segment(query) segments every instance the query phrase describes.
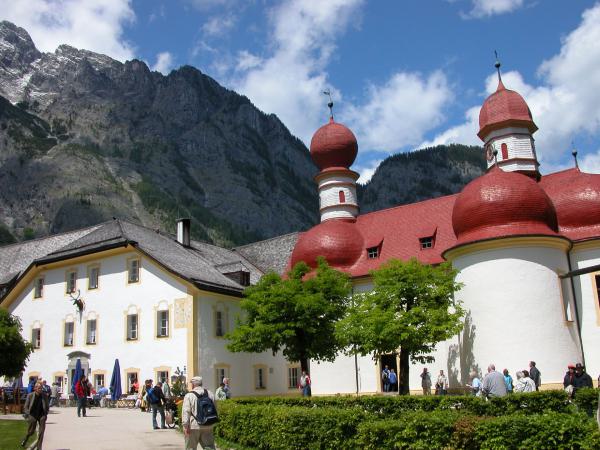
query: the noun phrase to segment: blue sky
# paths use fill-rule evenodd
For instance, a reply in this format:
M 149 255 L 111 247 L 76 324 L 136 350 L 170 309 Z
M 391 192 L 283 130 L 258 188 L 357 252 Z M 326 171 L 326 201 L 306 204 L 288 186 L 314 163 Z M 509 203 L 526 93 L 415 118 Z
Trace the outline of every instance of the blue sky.
M 367 180 L 378 163 L 388 155 L 438 143 L 477 144 L 477 115 L 484 98 L 496 88 L 493 50 L 498 49 L 506 86 L 523 94 L 540 129 L 535 136 L 543 173 L 571 166 L 570 145 L 575 142 L 583 169 L 600 173 L 600 4 L 594 1 L 516 0 L 285 0 L 277 1 L 255 0 L 0 0 L 0 16 L 28 29 L 39 49 L 52 52 L 61 42 L 104 53 L 120 60 L 138 58 L 165 74 L 184 64 L 195 66 L 224 85 L 248 96 L 263 111 L 277 114 L 291 131 L 309 144 L 312 133 L 327 120 L 326 98 L 321 93 L 326 87 L 333 91 L 336 119 L 352 128 L 359 140 L 359 156 L 354 167 Z

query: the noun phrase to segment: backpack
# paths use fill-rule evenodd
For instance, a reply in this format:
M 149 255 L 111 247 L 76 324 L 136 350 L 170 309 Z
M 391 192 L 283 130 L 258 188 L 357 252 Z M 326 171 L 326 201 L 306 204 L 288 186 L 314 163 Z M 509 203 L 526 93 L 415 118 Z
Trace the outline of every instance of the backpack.
M 196 420 L 199 425 L 208 425 L 213 424 L 219 421 L 217 411 L 213 400 L 209 397 L 206 389 L 204 389 L 204 393 L 201 395 L 196 392 L 192 391 L 192 393 L 197 397 L 196 406 L 196 415 L 192 415 Z
M 154 404 L 159 403 L 160 399 L 156 394 L 154 391 L 155 388 L 153 387 L 149 389 L 146 394 L 147 395 L 147 399 L 150 404 Z

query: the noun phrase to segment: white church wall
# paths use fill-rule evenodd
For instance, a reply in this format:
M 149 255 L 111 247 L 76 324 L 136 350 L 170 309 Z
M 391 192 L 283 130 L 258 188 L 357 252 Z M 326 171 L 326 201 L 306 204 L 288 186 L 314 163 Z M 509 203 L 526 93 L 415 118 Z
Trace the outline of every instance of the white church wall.
M 568 270 L 566 256 L 561 249 L 522 246 L 510 248 L 486 250 L 458 257 L 452 263 L 459 270 L 458 281 L 464 283 L 464 287 L 457 295 L 472 320 L 468 331 L 470 335 L 467 340 L 462 332 L 460 346 L 457 338 L 438 344 L 434 369 L 455 367 L 458 371 L 456 378 L 460 382 L 466 381 L 471 366 L 476 365 L 484 374 L 488 363 L 494 363 L 499 370 L 507 368 L 513 376 L 516 371 L 528 368 L 528 361 L 535 360 L 542 374 L 542 383 L 561 383 L 568 364 L 579 357 L 579 348 L 575 324 L 565 320 L 564 307 L 557 271 L 565 274 Z M 416 377 L 411 382 L 411 388 L 419 389 L 419 370 L 415 370 Z M 449 355 L 454 349 L 456 353 L 456 363 Z
M 574 282 L 576 293 L 578 300 L 578 311 L 581 319 L 581 334 L 585 357 L 586 370 L 591 375 L 594 380 L 597 380 L 600 370 L 600 351 L 598 351 L 600 343 L 600 302 L 597 290 L 600 286 L 595 282 L 595 276 L 600 275 L 600 271 L 584 274 L 574 278 Z M 589 267 L 600 264 L 600 242 L 595 245 L 579 250 L 576 246 L 572 253 L 572 268 L 575 270 Z M 578 359 L 571 362 L 581 362 Z
M 28 286 L 8 309 L 22 319 L 24 337 L 30 341 L 32 325 L 42 325 L 41 348 L 33 353 L 24 372 L 25 379 L 30 372 L 38 372 L 41 377 L 53 381 L 53 374 L 66 371 L 68 362 L 67 354 L 78 350 L 90 354 L 90 367 L 92 372 L 99 371 L 105 374 L 105 383 L 109 384 L 115 359 L 119 359 L 122 378 L 128 368 L 139 370 L 139 379 L 156 378 L 154 369 L 158 367 L 168 367 L 171 375 L 176 367 L 185 365 L 186 345 L 186 330 L 174 328 L 173 299 L 186 297 L 186 287 L 147 259 L 133 252 L 43 271 L 45 285 L 42 299 L 33 299 L 33 282 Z M 65 272 L 72 269 L 77 269 L 77 286 L 85 303 L 81 321 L 75 307 L 65 291 Z M 138 311 L 139 329 L 138 341 L 126 341 L 126 315 L 129 307 Z M 169 337 L 156 338 L 156 313 L 159 308 L 169 308 Z M 140 282 L 131 284 L 127 282 L 127 260 L 133 257 L 141 257 Z M 93 315 L 97 318 L 97 344 L 91 345 L 86 343 L 86 318 Z M 89 265 L 100 265 L 99 289 L 88 290 L 88 269 Z M 74 341 L 72 346 L 63 346 L 64 320 L 74 318 Z M 124 389 L 127 381 L 123 378 L 122 382 Z

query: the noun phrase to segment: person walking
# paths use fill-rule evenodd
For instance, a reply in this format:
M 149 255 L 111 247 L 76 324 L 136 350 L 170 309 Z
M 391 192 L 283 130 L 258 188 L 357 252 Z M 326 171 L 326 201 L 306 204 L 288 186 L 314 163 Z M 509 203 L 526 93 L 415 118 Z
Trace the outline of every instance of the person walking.
M 510 395 L 513 391 L 513 380 L 510 374 L 509 373 L 508 369 L 503 369 L 503 374 L 506 386 L 507 392 Z
M 436 391 L 435 390 L 436 395 L 446 395 L 448 390 L 449 385 L 448 384 L 448 379 L 445 375 L 443 370 L 440 370 L 436 383 L 435 387 Z
M 220 383 L 220 385 L 215 392 L 215 396 L 216 400 L 221 401 L 226 400 L 227 398 L 226 393 L 224 389 L 224 383 Z
M 430 373 L 429 373 L 427 368 L 423 368 L 423 370 L 420 376 L 422 380 L 421 385 L 422 385 L 423 395 L 431 395 L 431 390 L 432 382 Z
M 529 372 L 529 376 L 534 382 L 536 391 L 540 389 L 539 388 L 541 384 L 541 374 L 539 370 L 537 369 L 535 361 L 530 361 L 529 366 L 530 367 Z
M 166 401 L 162 388 L 162 383 L 158 382 L 154 387 L 150 386 L 147 390 L 146 394 L 148 402 L 152 411 L 152 419 L 153 429 L 159 429 L 158 424 L 156 419 L 157 415 L 157 412 L 160 413 L 161 419 L 161 427 L 159 428 L 165 429 L 167 428 L 165 424 L 165 408 L 164 408 Z
M 390 372 L 388 367 L 386 364 L 384 368 L 382 371 L 381 376 L 383 387 L 383 391 L 385 392 L 389 392 L 390 386 L 389 376 Z
M 471 388 L 471 391 L 472 395 L 477 396 L 481 396 L 481 386 L 482 384 L 480 379 L 476 371 L 474 371 L 470 374 L 472 379 L 471 384 L 466 384 L 466 386 Z
M 309 375 L 306 371 L 302 371 L 302 374 L 300 378 L 300 389 L 302 392 L 302 396 L 307 397 L 311 397 L 312 393 L 311 392 L 311 379 Z
M 58 399 L 60 394 L 59 392 L 59 388 L 58 383 L 54 382 L 51 387 L 50 400 L 49 406 L 54 406 L 58 404 Z
M 214 397 L 211 391 L 207 390 L 202 387 L 203 382 L 202 377 L 197 376 L 192 378 L 190 382 L 192 386 L 192 391 L 186 394 L 183 401 L 182 412 L 182 426 L 184 431 L 185 447 L 186 450 L 196 450 L 199 443 L 202 450 L 210 449 L 214 449 L 214 442 L 213 425 L 200 425 L 195 418 L 197 411 L 197 402 L 200 400 L 198 396 L 207 395 L 214 403 Z
M 80 416 L 86 417 L 87 396 L 89 395 L 89 390 L 87 378 L 83 375 L 80 380 L 76 383 L 75 390 L 75 394 L 77 398 L 77 413 L 78 417 L 82 417 Z
M 393 368 L 390 370 L 389 377 L 390 387 L 390 391 L 394 392 L 398 392 L 398 386 L 397 382 L 398 382 L 397 374 L 396 374 L 394 369 Z
M 485 376 L 483 380 L 482 389 L 482 393 L 485 397 L 489 398 L 494 397 L 502 397 L 507 395 L 507 391 L 504 377 L 501 373 L 497 372 L 494 364 L 490 364 L 488 367 L 488 372 Z
M 46 421 L 49 409 L 49 398 L 43 391 L 42 384 L 37 382 L 33 388 L 32 393 L 28 394 L 24 406 L 24 414 L 27 418 L 28 424 L 27 434 L 21 443 L 21 447 L 25 447 L 30 437 L 35 433 L 36 427 L 38 428 L 38 437 L 36 443 L 29 448 L 35 448 L 41 450 L 44 436 Z
M 578 389 L 589 387 L 589 388 L 593 388 L 593 382 L 591 376 L 585 371 L 585 367 L 580 363 L 575 364 L 575 373 L 573 381 L 573 385 L 574 389 L 573 392 L 573 396 L 575 396 Z

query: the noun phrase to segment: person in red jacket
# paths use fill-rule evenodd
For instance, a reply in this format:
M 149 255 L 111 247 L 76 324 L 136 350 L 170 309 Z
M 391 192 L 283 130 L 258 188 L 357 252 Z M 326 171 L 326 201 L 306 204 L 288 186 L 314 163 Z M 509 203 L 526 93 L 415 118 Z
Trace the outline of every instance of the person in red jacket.
M 86 417 L 86 409 L 87 397 L 89 394 L 89 386 L 87 378 L 84 376 L 76 383 L 75 390 L 75 394 L 77 398 L 77 413 L 78 417 L 81 417 L 81 413 L 83 413 L 83 417 Z

